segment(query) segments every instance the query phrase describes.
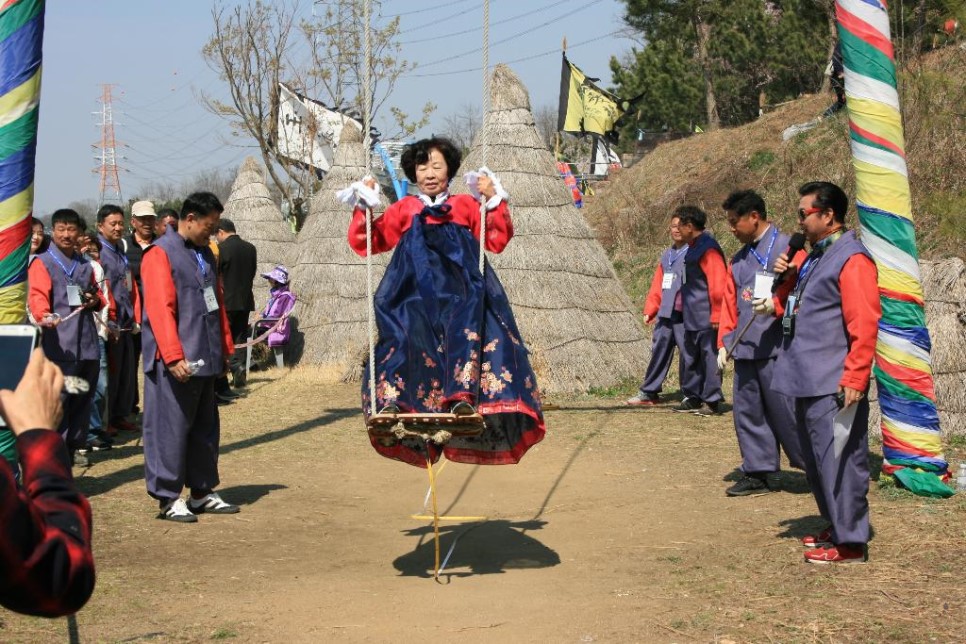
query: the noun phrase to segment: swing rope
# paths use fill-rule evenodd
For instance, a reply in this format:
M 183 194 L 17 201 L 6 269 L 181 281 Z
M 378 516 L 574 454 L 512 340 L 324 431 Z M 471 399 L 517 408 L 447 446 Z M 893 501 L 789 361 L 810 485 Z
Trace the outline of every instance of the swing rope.
M 377 413 L 375 361 L 375 316 L 373 278 L 372 222 L 373 218 L 372 208 L 367 205 L 365 209 L 366 233 L 367 300 L 368 306 L 367 316 L 368 328 L 370 404 L 370 416 Z M 363 89 L 362 93 L 365 164 L 367 176 L 371 171 L 371 113 L 372 93 L 371 76 L 372 55 L 371 32 L 371 0 L 364 1 L 364 48 Z
M 483 0 L 483 36 L 482 51 L 483 89 L 482 112 L 482 124 L 480 132 L 480 145 L 482 165 L 486 166 L 489 131 L 488 133 L 487 123 L 490 106 L 489 69 L 489 0 Z M 480 237 L 479 270 L 482 275 L 485 268 L 485 248 L 487 211 L 486 206 L 487 198 L 481 194 L 480 201 Z

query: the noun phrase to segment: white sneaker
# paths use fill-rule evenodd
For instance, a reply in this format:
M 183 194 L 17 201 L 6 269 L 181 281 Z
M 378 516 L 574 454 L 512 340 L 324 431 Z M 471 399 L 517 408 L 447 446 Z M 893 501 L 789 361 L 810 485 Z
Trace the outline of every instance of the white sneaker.
M 195 514 L 207 513 L 218 514 L 232 514 L 240 512 L 239 506 L 226 503 L 217 493 L 212 492 L 201 499 L 197 499 L 191 498 L 188 504 L 191 512 Z
M 185 523 L 192 523 L 198 521 L 197 516 L 189 511 L 184 499 L 179 498 L 170 503 L 162 509 L 158 516 L 159 519 Z

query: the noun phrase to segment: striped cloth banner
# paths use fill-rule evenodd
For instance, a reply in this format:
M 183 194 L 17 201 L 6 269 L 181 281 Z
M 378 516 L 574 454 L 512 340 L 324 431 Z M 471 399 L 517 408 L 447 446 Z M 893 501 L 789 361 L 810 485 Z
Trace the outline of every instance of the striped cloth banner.
M 925 320 L 924 303 L 913 223 L 893 47 L 885 2 L 881 0 L 837 0 L 836 9 L 839 37 L 845 68 L 845 83 L 853 163 L 856 173 L 856 197 L 862 240 L 876 261 L 882 313 L 877 344 L 875 373 L 882 419 L 883 471 L 890 475 L 903 467 L 928 472 L 947 480 L 949 474 L 943 453 L 930 358 L 931 343 Z
M 41 72 L 42 44 L 45 0 L 0 0 L 0 323 L 23 323 L 26 317 L 26 267 L 30 246 L 32 204 Z

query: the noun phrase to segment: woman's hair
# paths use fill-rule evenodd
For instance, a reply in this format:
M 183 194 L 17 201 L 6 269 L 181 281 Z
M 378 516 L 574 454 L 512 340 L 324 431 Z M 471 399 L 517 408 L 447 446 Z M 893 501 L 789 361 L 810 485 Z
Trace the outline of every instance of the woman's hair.
M 401 156 L 401 165 L 410 182 L 416 183 L 416 166 L 428 162 L 431 150 L 436 149 L 442 154 L 447 165 L 448 180 L 452 180 L 458 171 L 461 160 L 461 154 L 458 148 L 448 139 L 440 137 L 434 137 L 420 140 L 406 147 Z

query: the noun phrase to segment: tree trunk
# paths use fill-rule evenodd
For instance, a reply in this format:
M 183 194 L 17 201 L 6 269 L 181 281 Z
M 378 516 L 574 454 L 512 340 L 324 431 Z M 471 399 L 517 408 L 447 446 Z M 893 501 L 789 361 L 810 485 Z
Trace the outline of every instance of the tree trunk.
M 692 21 L 697 39 L 697 53 L 698 61 L 704 79 L 706 95 L 706 113 L 708 130 L 715 130 L 720 128 L 720 120 L 717 108 L 716 99 L 713 83 L 713 77 L 710 60 L 708 54 L 708 46 L 711 34 L 711 26 L 702 20 L 700 16 L 694 15 Z
M 834 1 L 827 3 L 827 8 L 826 12 L 828 24 L 829 36 L 829 43 L 827 59 L 829 65 L 830 65 L 838 39 L 837 25 L 835 7 Z M 831 88 L 831 74 L 824 74 L 820 91 L 823 95 L 829 92 Z

